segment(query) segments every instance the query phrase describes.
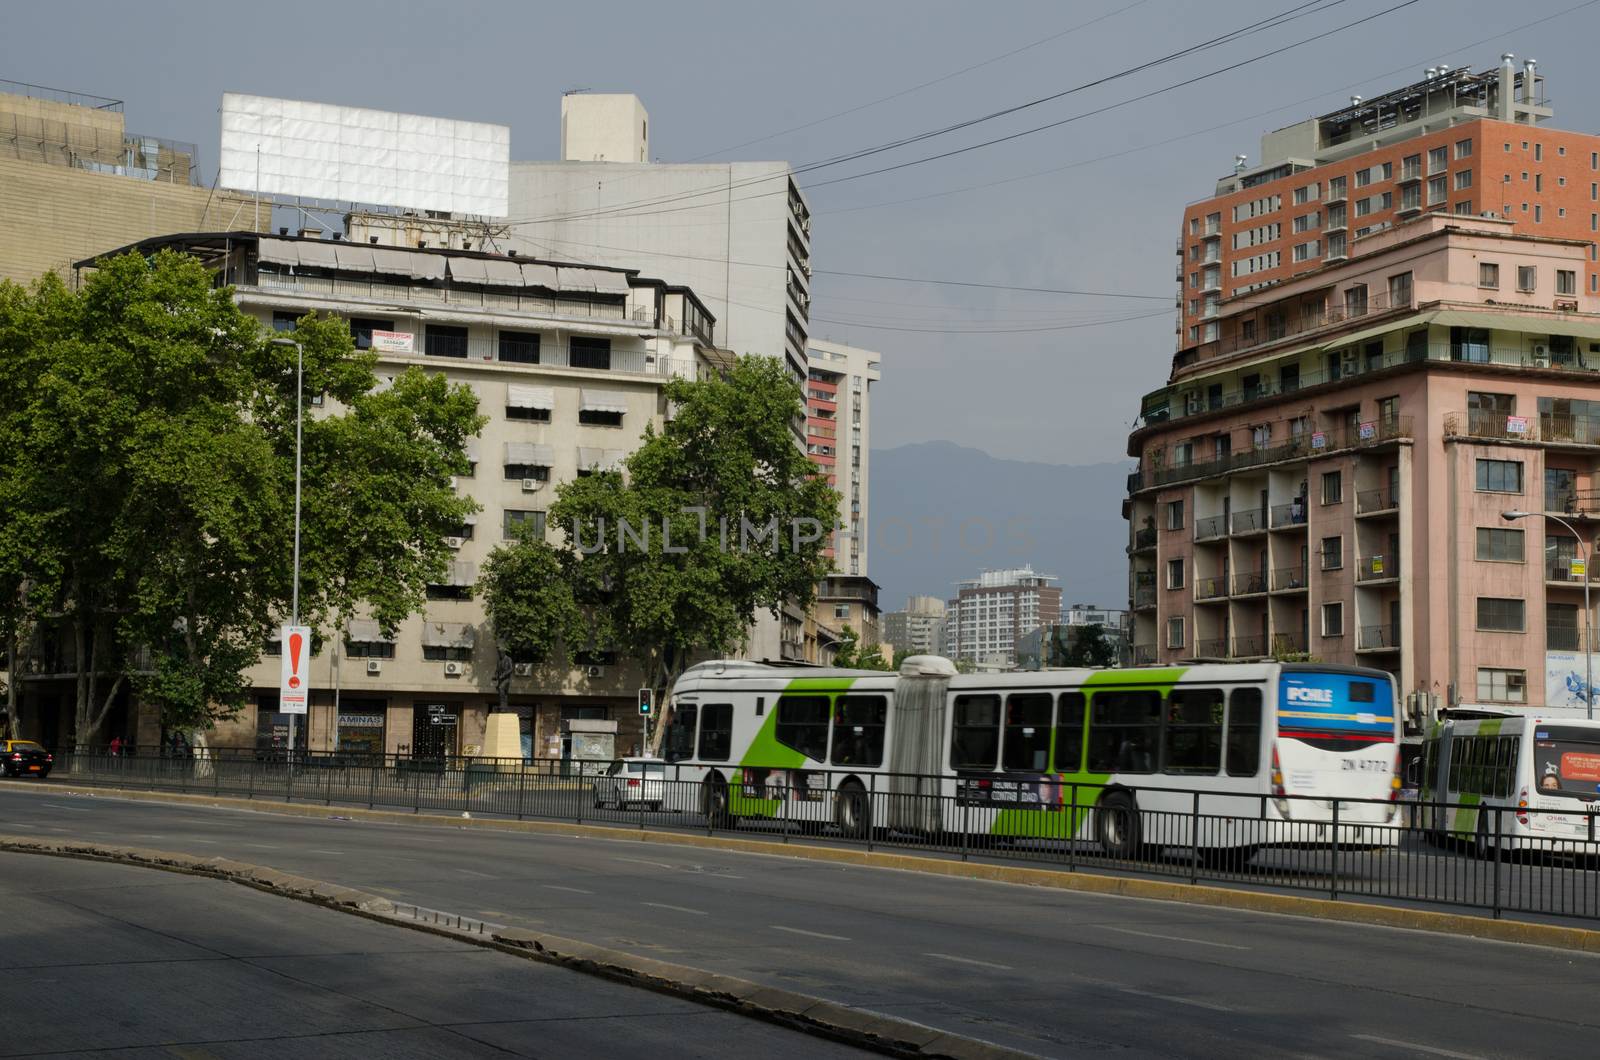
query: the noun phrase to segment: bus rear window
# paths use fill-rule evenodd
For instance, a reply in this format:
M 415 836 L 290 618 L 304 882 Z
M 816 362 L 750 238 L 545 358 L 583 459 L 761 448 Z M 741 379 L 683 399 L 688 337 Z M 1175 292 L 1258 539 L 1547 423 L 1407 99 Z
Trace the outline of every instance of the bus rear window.
M 1048 692 L 1010 694 L 1007 699 L 1002 765 L 1007 770 L 1043 773 L 1048 767 L 1052 714 L 1052 695 Z
M 727 761 L 731 753 L 733 710 L 732 704 L 706 704 L 703 711 L 698 744 L 699 758 L 706 761 Z
M 887 713 L 887 699 L 882 696 L 847 695 L 839 698 L 836 703 L 831 762 L 835 765 L 874 767 L 882 764 Z
M 1534 732 L 1533 751 L 1534 783 L 1541 793 L 1586 796 L 1590 801 L 1600 797 L 1600 732 L 1572 726 L 1537 724 Z
M 830 709 L 829 698 L 822 696 L 784 696 L 779 698 L 774 735 L 778 743 L 817 761 L 826 761 L 828 746 L 828 729 Z
M 1153 690 L 1096 691 L 1091 702 L 1091 721 L 1088 758 L 1089 771 L 1099 773 L 1154 773 L 1156 768 L 1161 722 L 1161 694 Z
M 999 695 L 960 695 L 955 698 L 951 752 L 951 768 L 958 770 L 995 770 L 999 747 L 1000 700 Z

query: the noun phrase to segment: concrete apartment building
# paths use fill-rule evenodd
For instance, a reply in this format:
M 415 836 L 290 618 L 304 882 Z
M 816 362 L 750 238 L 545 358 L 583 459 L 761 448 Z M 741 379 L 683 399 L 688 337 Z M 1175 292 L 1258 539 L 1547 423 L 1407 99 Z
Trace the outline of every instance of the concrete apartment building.
M 50 270 L 66 276 L 73 261 L 115 246 L 170 232 L 256 226 L 254 203 L 236 193 L 214 192 L 202 181 L 195 145 L 127 132 L 122 101 L 0 80 L 0 234 L 0 279 L 27 284 Z M 270 205 L 261 216 L 270 225 Z
M 946 604 L 945 651 L 950 658 L 982 666 L 1010 666 L 1016 663 L 1016 645 L 1024 633 L 1058 622 L 1061 611 L 1061 593 L 1056 576 L 1036 574 L 1030 567 L 983 571 L 979 577 L 957 583 L 957 596 Z
M 1338 159 L 1291 170 L 1184 210 L 1184 259 L 1217 251 L 1214 297 L 1197 321 L 1183 304 L 1179 346 L 1167 384 L 1145 398 L 1128 450 L 1140 463 L 1128 484 L 1133 651 L 1136 663 L 1265 658 L 1302 651 L 1327 662 L 1377 666 L 1397 674 L 1413 738 L 1434 706 L 1463 702 L 1568 704 L 1583 672 L 1581 545 L 1557 519 L 1593 538 L 1600 438 L 1600 307 L 1595 263 L 1600 246 L 1600 137 L 1543 129 L 1542 78 L 1506 65 L 1497 76 L 1446 73 L 1385 97 L 1382 128 L 1330 150 Z M 1269 275 L 1237 274 L 1236 226 L 1221 220 L 1243 202 L 1262 204 L 1251 226 L 1293 229 L 1299 216 L 1317 215 L 1317 254 Z M 1380 214 L 1373 207 L 1341 242 L 1351 198 L 1393 194 L 1400 206 Z M 1342 112 L 1313 122 L 1321 132 L 1358 119 Z M 1512 522 L 1502 517 L 1515 509 L 1536 513 Z
M 444 585 L 430 587 L 426 607 L 386 640 L 372 621 L 351 621 L 312 658 L 313 701 L 299 738 L 311 750 L 365 750 L 404 754 L 472 754 L 482 745 L 489 712 L 499 704 L 493 678 L 498 657 L 481 601 L 468 594 L 482 562 L 497 544 L 518 535 L 560 533 L 544 521 L 557 484 L 593 469 L 613 467 L 636 447 L 646 425 L 661 426 L 666 409 L 662 388 L 672 376 L 701 377 L 730 365 L 731 355 L 713 346 L 714 319 L 689 290 L 627 271 L 473 252 L 233 232 L 153 238 L 135 246 L 143 252 L 168 247 L 195 255 L 235 286 L 238 305 L 270 327 L 284 331 L 311 309 L 348 318 L 358 346 L 379 352 L 379 385 L 413 364 L 473 388 L 489 421 L 469 450 L 475 471 L 457 484 L 483 507 L 450 542 L 457 552 Z M 572 722 L 616 722 L 616 751 L 625 754 L 640 740 L 634 696 L 642 677 L 624 656 L 601 645 L 576 654 L 572 667 L 516 668 L 509 701 L 535 757 L 563 757 Z M 212 741 L 221 746 L 268 747 L 282 743 L 289 718 L 276 711 L 279 661 L 271 655 L 250 673 L 255 699 L 236 721 L 220 726 Z M 157 720 L 140 710 L 126 725 L 141 745 L 155 743 Z
M 912 654 L 945 654 L 944 632 L 946 605 L 939 597 L 916 595 L 908 598 L 905 609 L 883 615 L 883 639 L 897 651 L 904 650 Z
M 837 573 L 866 576 L 870 533 L 869 514 L 871 399 L 874 386 L 881 378 L 881 356 L 877 352 L 814 339 L 808 349 L 807 414 L 807 454 L 825 472 L 829 484 L 840 493 L 837 535 L 829 553 Z
M 1100 626 L 1103 638 L 1115 652 L 1115 665 L 1128 665 L 1131 660 L 1131 647 L 1129 641 L 1130 611 L 1104 608 L 1097 605 L 1080 603 L 1064 607 L 1059 622 L 1044 626 L 1019 636 L 1016 652 L 1017 666 L 1021 669 L 1038 669 L 1067 665 L 1067 658 L 1088 626 Z

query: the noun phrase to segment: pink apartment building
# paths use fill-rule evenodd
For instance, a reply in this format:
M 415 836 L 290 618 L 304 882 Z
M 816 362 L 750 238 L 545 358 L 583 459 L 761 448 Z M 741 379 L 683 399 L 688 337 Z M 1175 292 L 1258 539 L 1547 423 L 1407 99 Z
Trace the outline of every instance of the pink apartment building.
M 1583 672 L 1583 569 L 1579 564 L 1600 525 L 1600 299 L 1583 280 L 1593 251 L 1587 241 L 1551 237 L 1516 218 L 1430 213 L 1351 239 L 1346 257 L 1219 302 L 1214 340 L 1179 348 L 1168 384 L 1145 398 L 1128 450 L 1140 463 L 1129 481 L 1130 583 L 1135 661 L 1141 663 L 1261 659 L 1303 652 L 1325 662 L 1375 666 L 1396 674 L 1414 734 L 1433 708 L 1454 703 L 1568 703 Z M 1508 522 L 1503 514 L 1518 509 L 1536 514 Z

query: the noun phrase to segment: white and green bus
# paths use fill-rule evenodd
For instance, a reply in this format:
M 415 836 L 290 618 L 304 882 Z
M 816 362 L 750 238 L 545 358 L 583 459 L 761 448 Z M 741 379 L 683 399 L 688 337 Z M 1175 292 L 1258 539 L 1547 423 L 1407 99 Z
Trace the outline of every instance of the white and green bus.
M 1383 671 L 1311 664 L 1250 664 L 958 675 L 949 660 L 934 656 L 908 658 L 900 673 L 776 667 L 730 660 L 691 667 L 674 686 L 664 752 L 679 785 L 698 784 L 698 808 L 723 828 L 745 819 L 784 820 L 812 833 L 832 827 L 853 838 L 879 830 L 925 835 L 963 834 L 1041 840 L 1090 840 L 1119 857 L 1155 846 L 1192 847 L 1202 852 L 1251 852 L 1263 846 L 1393 846 L 1398 840 L 1398 715 L 1393 678 Z
M 1427 828 L 1434 838 L 1472 842 L 1480 855 L 1491 856 L 1497 845 L 1504 851 L 1535 850 L 1551 853 L 1592 853 L 1595 849 L 1591 814 L 1600 808 L 1600 721 L 1588 721 L 1582 709 L 1546 707 L 1510 708 L 1466 706 L 1445 711 L 1423 747 L 1421 795 Z

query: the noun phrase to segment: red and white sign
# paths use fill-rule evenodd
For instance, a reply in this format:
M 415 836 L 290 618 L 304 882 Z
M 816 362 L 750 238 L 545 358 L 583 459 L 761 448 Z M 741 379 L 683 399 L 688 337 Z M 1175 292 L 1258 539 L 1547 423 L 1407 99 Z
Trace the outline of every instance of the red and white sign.
M 294 626 L 284 626 L 281 630 L 282 646 L 279 703 L 279 712 L 304 715 L 307 711 L 309 688 L 309 664 L 311 633 L 308 627 Z
M 1529 418 L 1518 416 L 1507 416 L 1506 429 L 1509 434 L 1524 434 L 1528 433 L 1529 427 Z
M 371 334 L 371 349 L 376 352 L 405 353 L 414 353 L 414 333 L 393 331 L 373 330 Z
M 1600 755 L 1590 753 L 1566 752 L 1561 755 L 1561 774 L 1563 779 L 1595 782 L 1600 780 Z

